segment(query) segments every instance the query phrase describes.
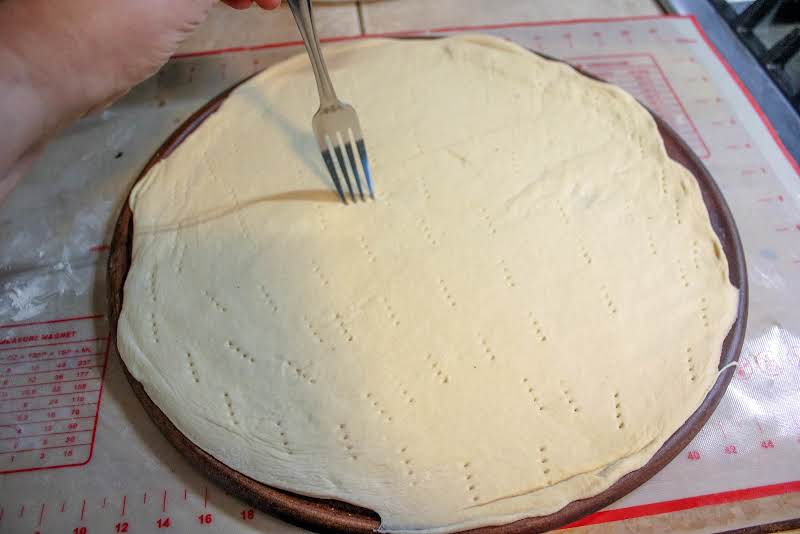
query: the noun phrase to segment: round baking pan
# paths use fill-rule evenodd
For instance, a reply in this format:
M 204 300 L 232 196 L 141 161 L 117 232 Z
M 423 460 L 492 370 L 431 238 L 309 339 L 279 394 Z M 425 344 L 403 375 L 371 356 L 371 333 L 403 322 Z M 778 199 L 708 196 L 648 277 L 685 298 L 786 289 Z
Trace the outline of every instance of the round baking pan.
M 704 165 L 669 125 L 653 113 L 670 158 L 685 166 L 697 180 L 714 229 L 720 241 L 730 269 L 730 282 L 740 290 L 737 318 L 723 344 L 719 365 L 722 371 L 701 405 L 643 467 L 624 476 L 606 490 L 592 497 L 572 502 L 557 512 L 544 516 L 529 518 L 503 525 L 481 528 L 469 532 L 501 534 L 541 532 L 567 525 L 616 501 L 651 478 L 682 451 L 707 421 L 722 398 L 735 370 L 729 363 L 737 361 L 743 342 L 747 316 L 748 292 L 745 259 L 737 228 L 723 196 Z M 170 442 L 198 469 L 228 492 L 257 508 L 294 524 L 318 531 L 333 532 L 366 533 L 375 531 L 380 526 L 380 518 L 375 512 L 338 501 L 312 498 L 270 487 L 230 468 L 198 447 L 179 431 L 146 393 L 142 385 L 131 376 L 123 362 L 123 368 L 133 391 L 152 420 Z M 117 323 L 123 304 L 123 287 L 130 267 L 133 236 L 133 213 L 126 201 L 116 223 L 110 251 L 107 277 L 112 339 L 116 347 Z M 167 157 L 194 131 L 223 104 L 233 87 L 213 99 L 190 117 L 172 134 L 147 163 L 137 180 L 142 178 L 154 164 Z

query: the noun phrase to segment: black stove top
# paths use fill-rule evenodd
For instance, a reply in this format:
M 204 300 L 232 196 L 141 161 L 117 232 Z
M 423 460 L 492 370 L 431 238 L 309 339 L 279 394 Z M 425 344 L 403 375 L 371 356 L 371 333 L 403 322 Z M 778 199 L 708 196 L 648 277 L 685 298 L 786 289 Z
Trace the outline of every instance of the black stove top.
M 732 28 L 756 58 L 768 72 L 796 109 L 800 110 L 800 33 L 800 0 L 764 0 L 741 2 L 734 2 L 723 0 L 713 0 L 714 7 Z
M 796 160 L 800 160 L 800 0 L 660 0 L 669 11 L 693 15 L 763 109 L 786 146 Z

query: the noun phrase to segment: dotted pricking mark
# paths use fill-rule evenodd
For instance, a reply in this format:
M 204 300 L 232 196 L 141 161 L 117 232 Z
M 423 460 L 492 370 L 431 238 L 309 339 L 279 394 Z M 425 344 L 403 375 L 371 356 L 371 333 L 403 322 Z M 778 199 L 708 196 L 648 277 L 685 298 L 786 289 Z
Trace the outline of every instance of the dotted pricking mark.
M 328 224 L 327 226 L 327 221 L 322 212 L 321 208 L 319 204 L 315 204 L 315 209 L 322 231 L 323 231 L 327 230 Z
M 416 486 L 417 483 L 414 470 L 412 465 L 413 463 L 411 458 L 406 454 L 407 450 L 407 446 L 403 446 L 396 452 L 401 456 L 401 460 L 405 469 L 405 475 L 411 478 L 409 484 L 412 486 Z
M 608 290 L 606 286 L 602 284 L 601 289 L 604 302 L 605 302 L 609 312 L 612 316 L 616 316 L 617 312 L 616 306 L 614 302 L 611 298 Z
M 666 181 L 666 177 L 665 173 L 662 168 L 660 174 L 660 178 L 661 190 L 662 196 L 666 196 L 668 193 Z
M 233 407 L 232 401 L 228 392 L 224 392 L 224 397 L 229 413 L 229 415 L 234 425 L 240 424 L 236 418 L 235 413 Z
M 430 366 L 434 376 L 441 384 L 445 384 L 449 383 L 449 376 L 445 374 L 438 364 L 433 358 L 432 354 L 427 354 L 426 360 L 430 362 Z
M 481 499 L 478 493 L 477 484 L 473 480 L 474 476 L 470 469 L 472 463 L 468 462 L 464 462 L 462 465 L 464 472 L 464 477 L 466 488 L 468 494 L 468 498 L 473 502 L 477 502 Z
M 264 299 L 266 303 L 274 313 L 278 312 L 278 307 L 274 301 L 271 295 L 263 285 L 259 285 L 259 288 Z
M 657 256 L 657 250 L 655 242 L 654 237 L 651 231 L 648 230 L 648 245 L 651 255 L 656 256 Z
M 429 189 L 427 185 L 427 182 L 424 177 L 420 176 L 419 175 L 418 181 L 420 182 L 421 190 L 426 200 L 430 200 L 431 199 L 431 195 Z
M 563 222 L 568 225 L 570 223 L 569 218 L 565 210 L 562 205 L 558 202 L 556 204 Z
M 316 379 L 307 374 L 303 369 L 296 365 L 293 361 L 289 360 L 285 360 L 286 364 L 289 368 L 297 377 L 302 379 L 308 383 L 312 385 L 316 383 Z
M 402 389 L 401 392 L 402 395 L 404 400 L 407 404 L 414 404 L 415 400 L 406 389 Z
M 182 273 L 183 269 L 184 259 L 186 251 L 187 246 L 185 243 L 181 245 L 181 248 L 177 258 L 176 266 L 175 268 L 177 273 Z
M 442 279 L 438 279 L 439 285 L 444 297 L 448 304 L 452 307 L 456 307 L 456 302 L 449 290 L 444 280 Z
M 692 350 L 691 346 L 686 349 L 687 355 L 687 364 L 691 382 L 695 382 L 697 378 L 695 373 L 695 369 L 693 359 L 691 355 Z
M 149 279 L 149 287 L 151 295 L 151 299 L 154 304 L 157 300 L 156 277 L 155 271 L 151 271 Z
M 410 135 L 413 139 L 416 146 L 416 150 L 413 155 L 411 159 L 415 156 L 425 153 L 425 149 L 422 146 L 419 136 L 418 132 L 414 132 Z M 397 118 L 397 112 L 395 111 L 393 116 Z M 419 180 L 421 181 L 424 179 L 420 176 Z
M 512 150 L 508 152 L 509 160 L 511 164 L 512 172 L 512 176 L 519 177 L 521 173 L 521 168 L 519 162 L 519 156 L 517 150 Z M 516 98 L 519 98 L 519 95 L 515 95 Z
M 641 134 L 637 134 L 636 137 L 636 142 L 639 154 L 639 158 L 640 160 L 644 158 L 644 144 L 643 139 Z
M 675 219 L 677 224 L 680 225 L 682 224 L 682 222 L 680 204 L 680 199 L 676 197 L 675 202 L 675 207 L 674 205 L 675 213 Z
M 613 398 L 615 405 L 615 416 L 617 423 L 617 428 L 620 429 L 624 428 L 624 422 L 621 411 L 621 404 L 619 391 L 613 394 Z
M 235 210 L 233 210 L 234 216 L 240 228 L 242 233 L 252 246 L 257 246 L 249 231 L 242 219 L 240 211 L 241 205 L 235 190 L 227 181 L 221 178 L 216 174 L 208 160 L 207 154 L 203 150 L 202 155 L 203 161 L 208 169 L 210 177 L 221 184 L 233 202 Z
M 704 327 L 709 328 L 710 324 L 708 314 L 708 306 L 707 301 L 705 297 L 701 297 L 700 302 L 701 319 L 703 320 Z
M 186 353 L 187 357 L 188 365 L 194 379 L 195 383 L 199 383 L 200 381 L 198 372 L 196 368 L 193 360 L 191 356 L 191 353 L 188 352 Z
M 337 429 L 340 435 L 340 439 L 343 447 L 350 460 L 358 460 L 358 456 L 353 452 L 354 447 L 350 440 L 346 425 L 343 423 L 338 425 Z
M 632 223 L 636 220 L 632 210 L 632 205 L 630 199 L 625 199 L 624 204 L 624 221 L 627 223 Z
M 313 338 L 320 344 L 324 344 L 324 340 L 321 336 L 308 317 L 304 316 L 304 321 L 307 328 L 312 335 Z
M 397 318 L 396 312 L 390 304 L 387 297 L 383 296 L 382 301 L 386 309 L 389 318 L 395 327 L 400 326 L 400 322 Z
M 591 265 L 593 260 L 590 254 L 583 241 L 580 237 L 577 237 L 577 244 L 579 251 L 580 255 L 583 260 L 587 265 Z M 570 226 L 571 222 L 568 216 L 566 211 L 560 202 L 557 201 L 556 204 L 560 215 L 565 225 Z
M 490 235 L 497 235 L 497 230 L 495 226 L 491 217 L 488 212 L 484 207 L 479 207 L 479 211 L 487 226 L 487 231 L 488 229 Z
M 547 341 L 547 337 L 546 337 L 540 324 L 534 317 L 532 311 L 529 315 L 529 319 L 531 320 L 531 324 L 537 337 L 538 341 L 543 342 Z
M 509 288 L 516 288 L 516 283 L 512 275 L 510 270 L 507 266 L 504 260 L 500 259 L 498 263 L 503 271 L 504 280 L 506 284 Z
M 367 400 L 382 419 L 386 422 L 392 422 L 393 418 L 389 415 L 383 406 L 375 397 L 375 395 L 370 392 L 366 392 L 364 396 L 365 400 Z
M 438 242 L 434 237 L 431 229 L 426 219 L 424 217 L 420 219 L 420 226 L 425 237 L 429 244 L 435 247 L 438 246 Z
M 536 393 L 534 389 L 529 383 L 529 379 L 525 376 L 522 380 L 523 387 L 526 387 L 528 393 L 532 400 L 534 407 L 537 411 L 542 411 L 545 409 L 540 402 L 540 400 Z
M 359 236 L 359 240 L 362 248 L 367 256 L 369 263 L 374 263 L 376 259 L 375 255 L 370 248 L 366 240 L 365 236 L 361 235 L 363 236 Z
M 496 355 L 491 349 L 486 339 L 480 336 L 480 342 L 482 346 L 485 355 L 488 360 L 493 361 L 496 359 Z
M 203 290 L 202 293 L 205 297 L 207 297 L 217 310 L 221 312 L 227 312 L 227 309 L 215 298 L 205 290 Z
M 340 328 L 345 339 L 349 342 L 353 342 L 354 338 L 343 319 L 339 313 L 335 313 L 334 318 L 338 324 Z
M 549 475 L 550 473 L 550 469 L 547 464 L 549 463 L 549 459 L 546 454 L 547 450 L 545 446 L 540 446 L 538 450 L 539 454 L 539 462 L 541 466 L 542 472 L 544 474 L 548 484 L 550 483 L 550 479 Z
M 329 280 L 322 271 L 320 267 L 316 262 L 312 260 L 311 263 L 313 271 L 319 279 L 321 284 L 325 287 L 329 286 Z
M 687 274 L 680 261 L 678 259 L 677 264 L 679 272 L 679 273 L 683 287 L 688 288 L 690 285 L 687 275 Z
M 578 245 L 581 256 L 587 265 L 592 265 L 592 258 L 582 241 L 579 238 Z
M 229 339 L 225 344 L 226 348 L 227 348 L 234 353 L 240 356 L 244 359 L 249 361 L 250 363 L 254 363 L 255 359 L 251 355 L 245 351 L 240 347 L 231 341 Z
M 150 318 L 151 328 L 153 339 L 155 343 L 159 343 L 158 326 L 157 321 L 156 323 L 155 315 L 154 313 L 150 313 Z
M 286 434 L 286 431 L 284 430 L 282 421 L 276 421 L 275 426 L 277 427 L 278 431 L 283 447 L 285 448 L 288 455 L 292 455 L 293 454 L 290 448 L 289 449 L 290 444 Z
M 700 269 L 699 256 L 699 245 L 698 241 L 694 240 L 692 244 L 692 251 L 693 261 L 695 269 Z
M 562 388 L 561 392 L 569 407 L 572 413 L 579 413 L 580 409 L 577 404 L 569 389 L 562 382 Z

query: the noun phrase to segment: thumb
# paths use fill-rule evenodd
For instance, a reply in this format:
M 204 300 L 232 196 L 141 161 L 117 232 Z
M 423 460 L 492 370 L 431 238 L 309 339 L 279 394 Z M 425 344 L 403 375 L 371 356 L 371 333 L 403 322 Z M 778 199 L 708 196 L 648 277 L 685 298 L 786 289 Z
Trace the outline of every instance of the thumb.
M 262 8 L 271 10 L 276 8 L 280 6 L 282 0 L 222 0 L 227 4 L 232 7 L 236 9 L 247 9 L 254 3 Z

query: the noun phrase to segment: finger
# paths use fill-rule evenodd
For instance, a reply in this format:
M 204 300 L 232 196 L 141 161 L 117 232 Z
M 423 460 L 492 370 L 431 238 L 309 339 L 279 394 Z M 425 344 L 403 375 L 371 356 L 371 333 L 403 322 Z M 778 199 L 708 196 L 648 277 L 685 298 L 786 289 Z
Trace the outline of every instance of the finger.
M 256 3 L 261 7 L 265 9 L 274 9 L 280 6 L 282 0 L 255 0 Z
M 222 0 L 227 4 L 232 7 L 236 9 L 245 9 L 249 8 L 252 4 L 252 0 Z

